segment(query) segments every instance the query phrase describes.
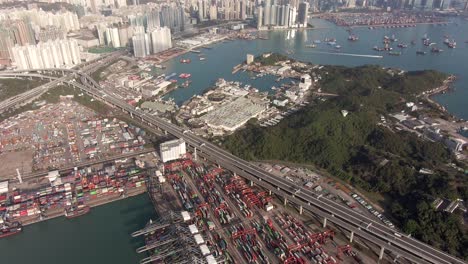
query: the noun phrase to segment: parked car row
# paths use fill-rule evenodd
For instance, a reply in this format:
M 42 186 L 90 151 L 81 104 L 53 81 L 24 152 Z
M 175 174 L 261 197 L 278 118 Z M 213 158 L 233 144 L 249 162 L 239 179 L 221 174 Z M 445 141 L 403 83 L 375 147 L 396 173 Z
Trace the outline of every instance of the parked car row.
M 359 203 L 367 209 L 367 210 L 378 218 L 385 224 L 391 228 L 393 228 L 395 227 L 393 223 L 390 221 L 382 214 L 373 208 L 373 206 L 367 203 L 363 198 L 358 195 L 354 193 L 350 195 Z

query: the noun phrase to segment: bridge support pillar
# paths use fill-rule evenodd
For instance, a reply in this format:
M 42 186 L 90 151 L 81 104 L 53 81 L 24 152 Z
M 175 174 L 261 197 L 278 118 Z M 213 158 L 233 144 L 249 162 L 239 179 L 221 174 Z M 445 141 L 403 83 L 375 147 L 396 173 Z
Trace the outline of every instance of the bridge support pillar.
M 303 213 L 303 207 L 301 204 L 299 207 L 299 214 L 302 215 Z
M 382 246 L 379 254 L 379 260 L 382 260 L 383 258 L 385 248 Z
M 353 241 L 354 233 L 355 232 L 351 231 L 349 239 L 349 242 L 352 243 Z
M 194 147 L 194 159 L 196 162 L 197 158 L 197 149 L 198 148 Z
M 324 218 L 323 223 L 323 227 L 324 229 L 327 225 L 327 218 Z

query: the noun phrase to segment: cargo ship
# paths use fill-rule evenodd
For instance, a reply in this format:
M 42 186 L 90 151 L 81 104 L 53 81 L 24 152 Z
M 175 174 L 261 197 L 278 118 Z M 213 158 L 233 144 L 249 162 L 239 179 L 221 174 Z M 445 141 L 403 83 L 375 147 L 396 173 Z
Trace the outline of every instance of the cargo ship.
M 191 61 L 190 59 L 180 59 L 180 63 L 188 64 L 192 62 Z
M 13 222 L 11 223 L 3 223 L 1 227 L 0 228 L 0 238 L 2 238 L 14 235 L 20 233 L 22 230 L 22 226 L 20 222 Z
M 179 75 L 179 78 L 186 79 L 191 77 L 191 74 L 189 73 L 183 73 Z
M 86 214 L 89 213 L 90 209 L 90 207 L 85 205 L 77 205 L 79 206 L 69 208 L 65 210 L 65 217 L 69 219 L 75 218 Z

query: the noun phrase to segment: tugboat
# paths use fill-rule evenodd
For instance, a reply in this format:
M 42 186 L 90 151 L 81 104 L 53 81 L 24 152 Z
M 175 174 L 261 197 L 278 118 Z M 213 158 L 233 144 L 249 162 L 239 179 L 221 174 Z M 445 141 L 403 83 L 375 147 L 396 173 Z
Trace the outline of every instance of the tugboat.
M 20 222 L 16 222 L 8 223 L 5 222 L 1 224 L 0 229 L 0 238 L 2 238 L 14 235 L 20 233 L 22 230 L 22 226 Z
M 75 218 L 86 214 L 89 213 L 90 209 L 90 207 L 85 205 L 78 205 L 77 207 L 73 206 L 65 210 L 65 217 L 69 219 Z

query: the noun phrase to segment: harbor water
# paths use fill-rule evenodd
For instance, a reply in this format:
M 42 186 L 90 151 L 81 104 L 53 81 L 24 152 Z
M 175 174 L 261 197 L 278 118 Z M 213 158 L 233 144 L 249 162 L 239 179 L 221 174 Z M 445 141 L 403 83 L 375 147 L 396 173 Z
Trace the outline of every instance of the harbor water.
M 132 238 L 129 234 L 143 227 L 150 218 L 154 218 L 154 210 L 150 200 L 146 193 L 138 196 L 132 197 L 101 206 L 92 208 L 90 213 L 73 219 L 68 219 L 61 217 L 24 227 L 23 233 L 6 238 L 0 239 L 0 249 L 1 263 L 22 264 L 42 263 L 53 264 L 135 264 L 146 255 L 135 253 L 136 249 L 144 244 L 143 238 Z
M 333 65 L 356 66 L 370 64 L 401 68 L 405 70 L 416 70 L 433 69 L 448 73 L 457 75 L 458 79 L 455 83 L 453 92 L 436 96 L 436 100 L 447 108 L 449 112 L 461 118 L 468 119 L 468 109 L 466 102 L 468 98 L 468 72 L 466 68 L 468 60 L 468 31 L 468 21 L 456 18 L 452 20 L 447 26 L 425 25 L 407 28 L 383 28 L 370 30 L 366 27 L 352 28 L 352 33 L 358 36 L 360 40 L 352 42 L 348 40 L 349 33 L 346 28 L 338 27 L 331 23 L 320 19 L 310 20 L 317 29 L 305 30 L 288 30 L 261 32 L 269 40 L 237 40 L 210 45 L 210 49 L 200 48 L 201 54 L 187 53 L 165 63 L 166 69 L 158 72 L 163 73 L 190 73 L 192 82 L 188 88 L 179 88 L 166 96 L 174 99 L 177 104 L 181 104 L 195 94 L 201 94 L 207 88 L 213 85 L 218 78 L 224 78 L 230 81 L 238 81 L 263 91 L 267 91 L 280 84 L 275 82 L 276 77 L 265 77 L 252 80 L 250 75 L 242 71 L 232 74 L 233 67 L 245 61 L 247 53 L 258 55 L 267 52 L 278 52 L 289 56 L 295 59 L 323 65 Z M 385 52 L 373 51 L 374 46 L 383 47 L 383 36 L 393 36 L 399 40 L 393 43 L 394 51 L 401 51 L 401 56 L 393 56 Z M 422 39 L 425 34 L 440 48 L 445 51 L 438 53 L 431 53 L 431 47 L 424 46 Z M 443 42 L 446 36 L 455 39 L 458 45 L 455 49 L 449 49 Z M 324 38 L 335 38 L 337 44 L 342 47 L 339 51 L 333 47 L 324 43 Z M 317 48 L 307 48 L 316 40 L 321 40 L 322 44 L 317 44 Z M 178 61 L 183 58 L 191 59 L 191 64 L 183 64 Z M 397 48 L 399 42 L 407 44 L 409 48 Z M 427 51 L 427 55 L 416 55 L 418 50 Z M 198 56 L 203 56 L 207 60 L 200 61 Z M 411 41 L 415 41 L 415 45 L 410 45 Z M 384 58 L 375 58 L 382 55 Z
M 359 41 L 351 42 L 347 40 L 349 34 L 346 30 L 325 21 L 313 19 L 312 24 L 318 29 L 308 30 L 285 30 L 260 33 L 269 40 L 237 40 L 211 45 L 211 49 L 200 49 L 205 60 L 199 60 L 199 54 L 193 53 L 184 54 L 165 63 L 166 69 L 157 71 L 161 73 L 190 73 L 192 82 L 188 88 L 180 88 L 167 95 L 180 104 L 195 94 L 200 94 L 215 83 L 218 77 L 231 81 L 238 81 L 263 91 L 270 91 L 272 86 L 279 86 L 275 76 L 269 76 L 253 79 L 254 76 L 242 71 L 232 75 L 233 67 L 243 62 L 247 53 L 258 55 L 267 52 L 279 52 L 299 60 L 320 64 L 355 66 L 367 64 L 376 64 L 388 67 L 396 67 L 408 70 L 416 70 L 433 69 L 457 75 L 458 79 L 452 92 L 436 96 L 436 100 L 446 107 L 451 113 L 461 118 L 468 119 L 468 89 L 467 85 L 468 73 L 466 69 L 468 58 L 468 21 L 454 18 L 453 23 L 445 26 L 419 25 L 411 28 L 369 29 L 365 27 L 353 29 L 352 32 L 359 37 Z M 94 208 L 89 214 L 69 221 L 63 217 L 27 226 L 21 234 L 0 240 L 0 253 L 3 263 L 27 264 L 36 263 L 60 264 L 64 263 L 73 264 L 83 263 L 92 264 L 123 264 L 136 263 L 145 256 L 135 254 L 135 249 L 143 244 L 143 240 L 130 238 L 130 233 L 144 226 L 147 220 L 154 216 L 154 211 L 147 195 L 141 195 Z M 373 46 L 382 46 L 383 37 L 393 35 L 409 47 L 401 50 L 402 54 L 398 56 L 391 56 L 384 52 L 372 51 Z M 317 44 L 317 48 L 306 48 L 316 40 L 322 40 L 326 38 L 336 38 L 336 42 L 340 45 L 342 53 L 372 56 L 356 56 L 336 53 L 336 49 L 326 44 Z M 430 52 L 430 48 L 423 46 L 421 39 L 425 34 L 445 52 L 434 54 Z M 442 44 L 445 35 L 453 37 L 458 42 L 457 49 L 449 49 Z M 182 58 L 191 58 L 191 64 L 183 64 L 178 61 Z M 427 55 L 416 55 L 417 50 L 427 51 Z M 375 58 L 381 54 L 384 58 Z M 414 40 L 416 45 L 409 45 Z M 395 50 L 400 50 L 394 43 Z

